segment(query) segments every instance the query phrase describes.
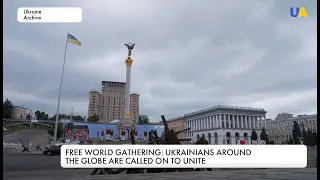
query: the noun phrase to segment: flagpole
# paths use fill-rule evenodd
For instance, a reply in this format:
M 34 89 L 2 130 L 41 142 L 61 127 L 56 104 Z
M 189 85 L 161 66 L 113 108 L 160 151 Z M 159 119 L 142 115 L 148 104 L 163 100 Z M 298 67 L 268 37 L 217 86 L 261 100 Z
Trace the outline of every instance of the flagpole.
M 67 40 L 66 38 L 65 50 L 64 55 L 64 59 L 63 64 L 61 77 L 60 84 L 58 99 L 57 111 L 56 116 L 55 125 L 54 134 L 53 141 L 53 145 L 56 145 L 57 139 L 58 122 L 59 118 L 59 112 L 60 102 L 61 92 L 63 80 L 64 72 L 66 58 L 67 46 L 68 42 L 67 44 Z M 69 30 L 68 33 L 69 35 Z

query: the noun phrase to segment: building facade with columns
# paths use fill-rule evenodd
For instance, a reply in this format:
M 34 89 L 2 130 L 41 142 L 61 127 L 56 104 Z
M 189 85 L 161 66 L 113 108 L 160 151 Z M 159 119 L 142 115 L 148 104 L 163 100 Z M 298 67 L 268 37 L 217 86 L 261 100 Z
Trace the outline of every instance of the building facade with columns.
M 285 113 L 281 113 L 283 114 L 278 114 L 275 120 L 268 120 L 267 123 L 267 132 L 270 141 L 274 141 L 276 144 L 280 144 L 285 143 L 291 138 L 293 138 L 292 135 L 293 125 L 295 120 L 299 125 L 301 132 L 303 128 L 307 131 L 309 129 L 313 132 L 317 132 L 317 114 L 309 115 L 299 115 L 295 117 L 291 114 Z
M 209 141 L 209 144 L 236 144 L 237 140 L 250 140 L 253 129 L 257 132 L 259 140 L 262 128 L 266 126 L 266 110 L 259 108 L 253 108 L 234 106 L 229 106 L 220 105 L 190 113 L 184 115 L 184 128 L 190 128 L 192 129 L 185 133 L 186 138 L 191 138 L 191 141 L 194 142 L 198 139 L 203 136 Z

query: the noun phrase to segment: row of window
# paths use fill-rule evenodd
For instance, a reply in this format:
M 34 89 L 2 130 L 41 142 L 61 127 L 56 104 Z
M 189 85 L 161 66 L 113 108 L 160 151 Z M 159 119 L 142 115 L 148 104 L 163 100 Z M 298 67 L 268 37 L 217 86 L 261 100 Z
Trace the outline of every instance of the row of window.
M 117 103 L 114 99 L 113 103 L 109 101 L 108 100 L 105 104 L 105 101 L 102 101 L 102 105 L 103 103 L 104 105 L 109 107 L 111 105 L 115 105 L 116 104 L 120 105 L 124 105 L 124 101 L 123 101 L 118 102 L 117 100 Z M 91 105 L 94 106 L 96 105 L 96 102 L 93 100 Z M 137 105 L 137 103 L 133 103 L 130 105 L 135 106 Z
M 125 88 L 126 86 L 126 84 L 125 83 L 111 82 L 107 82 L 103 81 L 102 84 L 103 87 L 107 87 L 118 88 Z
M 269 127 L 275 127 L 286 126 L 293 125 L 293 121 L 289 122 L 285 122 L 275 123 L 277 122 L 270 124 L 266 125 Z M 315 120 L 302 120 L 298 121 L 298 124 L 302 125 L 303 124 L 307 124 L 316 123 L 317 119 Z
M 274 134 L 289 133 L 293 132 L 292 131 L 292 128 L 287 128 L 283 129 L 275 129 L 269 130 L 271 129 L 267 130 L 269 135 Z M 316 127 L 311 127 L 310 130 L 312 131 L 316 131 Z M 304 128 L 307 129 L 307 127 Z M 301 126 L 300 128 L 302 128 Z
M 288 140 L 293 137 L 291 136 L 293 135 L 271 135 L 269 136 L 270 140 L 280 140 L 285 141 L 283 140 Z

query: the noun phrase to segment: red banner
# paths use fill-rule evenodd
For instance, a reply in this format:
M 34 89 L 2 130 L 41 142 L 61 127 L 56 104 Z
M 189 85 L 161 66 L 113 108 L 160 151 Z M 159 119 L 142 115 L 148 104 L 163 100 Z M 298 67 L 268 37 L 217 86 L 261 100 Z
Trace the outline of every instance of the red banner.
M 72 137 L 73 141 L 74 140 L 86 141 L 87 140 L 89 135 L 89 131 L 86 129 L 73 129 L 71 132 L 71 130 L 67 128 L 66 130 L 65 128 L 65 137 Z

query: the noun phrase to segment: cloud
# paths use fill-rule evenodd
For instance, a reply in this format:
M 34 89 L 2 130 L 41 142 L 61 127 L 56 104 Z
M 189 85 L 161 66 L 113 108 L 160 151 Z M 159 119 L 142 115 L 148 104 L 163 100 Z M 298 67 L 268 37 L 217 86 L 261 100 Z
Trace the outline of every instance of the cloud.
M 153 120 L 160 120 L 160 115 L 164 114 L 168 118 L 179 116 L 189 112 L 217 105 L 237 105 L 267 109 L 269 118 L 274 118 L 278 112 L 302 109 L 299 113 L 316 113 L 316 47 L 316 1 L 253 1 L 216 1 L 204 0 L 200 2 L 190 1 L 152 1 L 142 0 L 134 1 L 55 1 L 55 3 L 36 0 L 25 2 L 21 0 L 13 2 L 5 0 L 4 8 L 4 98 L 9 98 L 15 104 L 24 104 L 35 110 L 39 109 L 53 115 L 56 111 L 58 92 L 62 67 L 66 34 L 68 30 L 82 42 L 81 48 L 70 44 L 68 47 L 61 99 L 61 113 L 69 113 L 72 107 L 80 115 L 87 116 L 89 92 L 92 89 L 101 90 L 101 81 L 110 80 L 125 81 L 125 60 L 127 52 L 124 42 L 132 42 L 137 43 L 133 51 L 132 84 L 132 92 L 140 93 L 140 113 L 149 115 Z M 80 23 L 18 23 L 16 19 L 16 10 L 20 7 L 40 7 L 60 6 L 82 7 L 84 20 Z M 302 5 L 306 8 L 309 18 L 293 19 L 289 14 L 289 8 Z

